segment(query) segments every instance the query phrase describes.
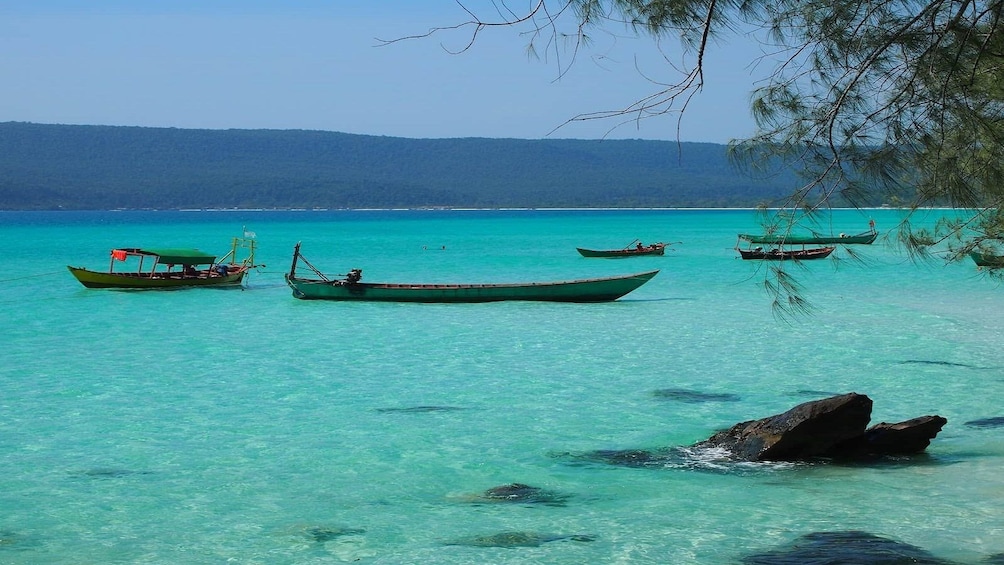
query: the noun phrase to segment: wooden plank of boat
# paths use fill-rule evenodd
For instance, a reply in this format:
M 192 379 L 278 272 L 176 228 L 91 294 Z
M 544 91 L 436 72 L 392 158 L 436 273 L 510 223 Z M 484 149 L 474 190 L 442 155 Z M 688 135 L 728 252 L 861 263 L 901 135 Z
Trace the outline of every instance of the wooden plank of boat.
M 759 248 L 747 250 L 745 249 L 738 249 L 743 260 L 810 260 L 826 258 L 836 249 L 830 245 L 829 247 L 802 249 L 785 249 L 777 248 L 766 250 Z
M 854 235 L 841 234 L 834 236 L 812 236 L 785 234 L 770 234 L 766 235 L 758 234 L 738 234 L 739 239 L 754 244 L 783 245 L 806 245 L 859 244 L 872 244 L 878 236 L 878 231 L 870 231 Z
M 240 286 L 249 270 L 254 267 L 254 255 L 256 243 L 252 238 L 233 238 L 231 251 L 217 262 L 215 256 L 195 249 L 181 248 L 164 249 L 144 248 L 121 248 L 112 250 L 108 271 L 98 271 L 72 266 L 66 267 L 85 288 L 162 289 L 211 286 L 216 287 L 235 287 Z M 115 263 L 131 259 L 138 261 L 138 266 L 133 271 L 115 271 Z M 239 263 L 235 259 L 238 249 L 246 250 L 247 257 Z
M 579 253 L 584 257 L 595 258 L 622 258 L 640 256 L 662 256 L 665 252 L 666 244 L 662 243 L 655 243 L 647 246 L 635 247 L 631 247 L 615 250 L 596 250 L 581 248 L 576 248 Z
M 295 248 L 290 272 L 284 275 L 296 298 L 308 300 L 362 301 L 414 302 L 431 303 L 469 303 L 505 301 L 606 302 L 616 300 L 637 289 L 655 276 L 659 270 L 622 276 L 549 282 L 444 284 L 376 283 L 361 283 L 361 271 L 353 269 L 345 278 L 333 280 L 318 271 L 299 255 L 299 242 Z M 296 276 L 297 260 L 303 260 L 320 278 L 307 279 Z
M 1004 256 L 976 251 L 972 251 L 968 254 L 978 267 L 993 268 L 997 268 L 1004 267 Z

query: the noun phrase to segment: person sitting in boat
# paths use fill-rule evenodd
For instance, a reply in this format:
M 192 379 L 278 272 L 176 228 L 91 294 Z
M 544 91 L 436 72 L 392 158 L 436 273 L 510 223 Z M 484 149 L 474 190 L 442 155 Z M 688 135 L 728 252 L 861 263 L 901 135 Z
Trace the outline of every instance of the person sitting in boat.
M 640 251 L 644 249 L 645 247 L 642 242 L 638 242 L 636 248 L 637 246 L 637 250 Z
M 228 268 L 226 265 L 222 264 L 217 264 L 214 270 L 220 276 L 227 276 L 228 274 Z
M 346 283 L 351 284 L 355 284 L 360 282 L 361 278 L 361 269 L 351 269 L 346 276 Z
M 192 277 L 197 275 L 197 272 L 193 265 L 185 265 L 184 268 L 184 275 L 187 276 Z

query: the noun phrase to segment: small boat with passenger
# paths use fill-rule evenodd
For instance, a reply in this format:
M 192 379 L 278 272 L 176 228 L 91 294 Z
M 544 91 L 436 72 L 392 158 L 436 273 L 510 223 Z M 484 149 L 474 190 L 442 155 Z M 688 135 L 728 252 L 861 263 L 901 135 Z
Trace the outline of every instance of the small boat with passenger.
M 86 288 L 151 289 L 167 289 L 191 287 L 221 287 L 240 286 L 249 270 L 258 266 L 254 264 L 256 241 L 250 237 L 234 237 L 232 243 L 231 250 L 218 261 L 216 256 L 194 248 L 117 248 L 111 250 L 108 271 L 91 270 L 84 267 L 68 266 L 68 270 Z M 237 253 L 242 250 L 246 255 L 243 260 L 236 260 Z M 124 265 L 117 268 L 118 262 Z
M 777 247 L 766 249 L 762 247 L 758 247 L 751 249 L 745 249 L 737 248 L 743 260 L 807 260 L 822 259 L 828 257 L 836 248 L 828 245 L 827 247 L 815 248 L 790 249 Z
M 660 242 L 645 245 L 640 241 L 636 240 L 622 249 L 606 250 L 596 250 L 584 248 L 576 248 L 579 254 L 588 258 L 622 258 L 642 256 L 663 256 L 668 244 Z

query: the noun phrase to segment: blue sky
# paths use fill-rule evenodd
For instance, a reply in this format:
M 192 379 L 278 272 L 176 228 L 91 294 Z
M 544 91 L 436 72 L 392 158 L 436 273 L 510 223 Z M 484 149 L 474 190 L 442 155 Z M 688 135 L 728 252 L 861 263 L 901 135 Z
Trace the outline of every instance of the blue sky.
M 469 29 L 381 46 L 378 39 L 395 39 L 466 21 L 469 16 L 452 0 L 163 1 L 159 0 L 0 0 L 0 121 L 222 129 L 305 129 L 417 138 L 476 137 L 507 138 L 635 138 L 723 143 L 752 134 L 748 99 L 756 78 L 749 66 L 755 55 L 749 45 L 715 46 L 706 61 L 705 87 L 685 113 L 678 133 L 675 115 L 615 127 L 623 120 L 562 124 L 577 114 L 620 109 L 658 89 L 652 80 L 669 83 L 676 77 L 651 38 L 632 39 L 620 28 L 617 35 L 598 34 L 595 42 L 560 79 L 556 57 L 528 58 L 527 41 L 515 28 L 484 31 L 468 51 L 453 55 L 470 37 Z M 674 42 L 664 42 L 663 53 L 678 61 L 683 52 Z M 466 5 L 488 17 L 489 0 L 474 0 Z M 510 1 L 511 8 L 530 4 Z

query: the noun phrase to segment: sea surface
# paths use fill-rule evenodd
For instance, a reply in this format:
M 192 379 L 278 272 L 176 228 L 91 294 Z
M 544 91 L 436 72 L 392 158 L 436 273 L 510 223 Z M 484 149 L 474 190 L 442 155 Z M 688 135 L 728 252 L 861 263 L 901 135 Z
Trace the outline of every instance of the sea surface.
M 786 322 L 773 317 L 761 263 L 737 259 L 736 233 L 759 231 L 750 210 L 0 212 L 0 564 L 342 563 L 403 564 L 741 563 L 819 532 L 861 532 L 918 548 L 944 561 L 973 564 L 1004 551 L 1004 288 L 968 263 L 916 262 L 886 238 L 825 260 L 790 266 L 814 311 Z M 923 455 L 866 464 L 734 464 L 712 454 L 687 451 L 659 466 L 620 466 L 589 457 L 600 451 L 686 447 L 736 423 L 777 414 L 804 402 L 852 391 L 873 399 L 872 424 L 937 414 L 949 421 Z M 460 304 L 339 303 L 295 300 L 282 280 L 297 241 L 309 262 L 331 275 L 359 267 L 370 282 L 513 282 L 575 279 L 661 269 L 651 282 L 616 302 L 599 304 L 520 303 Z M 195 247 L 223 255 L 246 229 L 257 237 L 259 269 L 237 290 L 118 291 L 84 289 L 66 270 L 67 264 L 105 270 L 114 247 Z M 873 218 L 884 235 L 903 219 L 896 210 L 835 211 L 823 229 L 858 234 Z M 635 240 L 674 242 L 665 256 L 613 260 L 580 258 L 575 247 L 621 248 Z M 485 490 L 515 483 L 542 489 L 523 502 L 485 499 Z M 934 212 L 912 219 L 916 225 L 936 219 Z

